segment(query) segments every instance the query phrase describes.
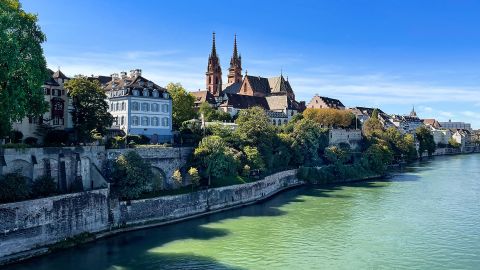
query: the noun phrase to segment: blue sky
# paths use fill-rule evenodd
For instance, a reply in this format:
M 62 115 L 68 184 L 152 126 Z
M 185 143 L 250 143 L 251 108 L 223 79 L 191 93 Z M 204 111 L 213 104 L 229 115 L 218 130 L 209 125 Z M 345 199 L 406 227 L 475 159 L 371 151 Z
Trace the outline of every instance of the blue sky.
M 298 99 L 308 101 L 315 93 L 339 99 L 347 106 L 364 106 L 379 107 L 389 113 L 407 114 L 414 104 L 420 117 L 471 122 L 475 128 L 480 128 L 480 11 L 480 1 L 457 0 L 447 1 L 393 0 L 275 1 L 94 1 L 25 0 L 21 2 L 26 10 L 38 14 L 40 26 L 47 36 L 44 48 L 49 67 L 55 69 L 59 66 L 67 75 L 84 74 L 109 74 L 141 67 L 145 76 L 162 85 L 172 82 L 180 82 L 190 91 L 205 88 L 205 71 L 211 46 L 211 32 L 217 32 L 217 45 L 225 80 L 232 51 L 234 34 L 237 33 L 239 50 L 242 55 L 243 67 L 250 75 L 277 76 L 282 69 L 295 91 Z

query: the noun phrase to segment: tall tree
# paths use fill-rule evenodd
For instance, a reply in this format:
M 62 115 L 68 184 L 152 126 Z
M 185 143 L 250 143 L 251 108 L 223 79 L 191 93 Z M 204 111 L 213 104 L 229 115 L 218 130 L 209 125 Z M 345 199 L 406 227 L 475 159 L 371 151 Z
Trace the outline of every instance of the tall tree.
M 78 142 L 87 142 L 91 140 L 93 132 L 103 135 L 108 127 L 112 126 L 113 119 L 112 115 L 108 112 L 108 104 L 106 100 L 107 97 L 102 89 L 101 89 L 98 81 L 90 81 L 85 77 L 80 75 L 65 83 L 65 88 L 69 90 L 68 94 L 72 99 L 73 110 L 71 112 L 76 138 Z
M 370 139 L 373 137 L 381 137 L 383 133 L 384 129 L 384 128 L 378 116 L 378 111 L 376 108 L 373 112 L 371 117 L 366 121 L 365 122 L 363 126 L 363 132 L 366 137 Z
M 112 191 L 122 199 L 129 200 L 138 198 L 143 193 L 147 191 L 150 182 L 154 177 L 150 164 L 144 160 L 142 158 L 139 154 L 133 151 L 128 152 L 119 156 L 113 165 L 112 180 Z
M 433 136 L 429 129 L 425 126 L 422 126 L 416 129 L 416 137 L 419 143 L 419 152 L 420 158 L 424 152 L 427 152 L 430 157 L 435 151 L 436 149 L 436 144 L 435 144 Z
M 177 129 L 180 127 L 183 122 L 195 118 L 196 114 L 194 107 L 195 97 L 189 93 L 184 89 L 180 83 L 169 83 L 166 87 L 168 91 L 172 98 L 173 107 L 172 111 L 173 123 L 174 128 Z
M 0 3 L 0 138 L 5 136 L 10 132 L 12 122 L 20 120 L 26 116 L 37 116 L 42 114 L 48 110 L 48 104 L 44 101 L 43 92 L 41 87 L 48 75 L 46 64 L 41 45 L 46 39 L 40 28 L 37 24 L 37 16 L 33 14 L 27 13 L 23 10 L 18 0 L 2 0 Z
M 291 135 L 292 139 L 292 148 L 295 154 L 295 163 L 298 165 L 318 165 L 320 161 L 320 155 L 328 145 L 328 130 L 323 128 L 316 122 L 312 120 L 307 119 L 303 119 L 296 123 L 293 131 Z

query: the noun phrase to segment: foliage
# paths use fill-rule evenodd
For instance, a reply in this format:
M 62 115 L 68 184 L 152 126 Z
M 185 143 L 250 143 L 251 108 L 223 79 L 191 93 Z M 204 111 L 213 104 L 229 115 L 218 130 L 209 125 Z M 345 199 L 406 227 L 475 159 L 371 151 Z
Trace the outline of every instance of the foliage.
M 170 83 L 165 87 L 168 91 L 172 98 L 172 114 L 173 126 L 176 130 L 180 127 L 183 122 L 195 118 L 196 114 L 194 107 L 195 97 L 189 93 L 184 89 L 180 83 Z
M 292 139 L 292 148 L 295 154 L 295 163 L 298 165 L 313 165 L 318 164 L 321 160 L 320 156 L 324 149 L 328 144 L 328 130 L 321 128 L 320 124 L 311 120 L 307 119 L 303 119 L 297 122 L 291 135 Z
M 201 179 L 199 173 L 197 169 L 193 167 L 191 167 L 188 171 L 188 173 L 190 177 L 192 185 L 193 186 L 198 186 L 200 185 L 200 181 Z
M 29 198 L 30 194 L 30 188 L 27 182 L 27 178 L 19 173 L 11 173 L 1 176 L 0 177 L 0 203 L 4 203 L 24 200 Z
M 453 138 L 453 137 L 449 139 L 448 144 L 451 148 L 459 149 L 461 146 L 462 145 L 458 142 Z
M 209 186 L 211 183 L 211 177 L 215 180 L 230 175 L 236 175 L 239 162 L 239 157 L 235 150 L 227 146 L 225 142 L 218 136 L 207 136 L 200 142 L 199 146 L 195 149 L 194 154 L 195 158 L 199 161 L 204 176 L 209 179 Z
M 417 158 L 417 154 L 415 146 L 415 141 L 413 135 L 409 134 L 403 135 L 394 127 L 390 127 L 383 133 L 382 137 L 388 144 L 389 148 L 394 156 L 394 159 L 399 160 L 406 159 L 407 161 L 411 161 Z
M 112 179 L 112 190 L 122 199 L 129 200 L 138 198 L 143 192 L 147 191 L 148 184 L 151 179 L 153 179 L 153 174 L 149 164 L 142 159 L 139 154 L 133 151 L 130 151 L 125 154 L 118 157 L 113 166 Z
M 425 126 L 422 126 L 416 129 L 416 136 L 419 143 L 419 150 L 420 156 L 425 152 L 427 152 L 430 157 L 436 150 L 436 145 L 434 141 L 434 138 L 430 130 Z
M 203 131 L 200 124 L 197 120 L 192 120 L 190 121 L 186 121 L 182 123 L 179 132 L 178 136 L 175 137 L 175 142 L 179 144 L 196 145 L 202 138 Z
M 363 125 L 363 133 L 369 140 L 373 137 L 381 137 L 384 130 L 383 126 L 381 122 L 378 117 L 378 111 L 379 110 L 375 109 L 372 114 L 372 115 Z
M 27 116 L 37 116 L 42 114 L 48 110 L 48 105 L 44 100 L 42 85 L 48 75 L 46 64 L 41 45 L 46 39 L 40 28 L 37 24 L 37 16 L 33 14 L 25 12 L 22 8 L 18 0 L 4 0 L 0 2 L 0 139 L 8 135 L 13 121 L 18 121 Z
M 347 149 L 343 149 L 337 146 L 330 146 L 325 149 L 325 153 L 324 155 L 326 160 L 331 164 L 337 165 L 338 164 L 344 164 L 350 159 L 349 152 Z
M 32 189 L 32 196 L 37 197 L 44 197 L 51 196 L 57 194 L 57 185 L 55 181 L 51 176 L 47 175 L 43 175 L 36 179 L 35 180 L 32 184 L 31 191 Z
M 260 147 L 263 145 L 270 145 L 271 141 L 275 134 L 275 130 L 270 120 L 263 109 L 259 107 L 253 107 L 248 109 L 240 111 L 239 115 L 236 121 L 237 126 L 236 132 L 239 136 L 239 138 L 251 145 L 256 145 L 254 146 Z
M 249 177 L 251 171 L 251 167 L 248 164 L 244 165 L 244 166 L 242 170 L 242 175 L 245 177 Z
M 24 143 L 30 145 L 30 146 L 34 146 L 37 145 L 38 141 L 38 139 L 34 137 L 28 137 L 24 139 Z
M 98 81 L 91 81 L 87 79 L 87 77 L 79 75 L 67 82 L 65 86 L 72 100 L 72 104 L 73 108 L 71 112 L 73 124 L 73 128 L 78 142 L 90 142 L 92 139 L 92 131 L 96 130 L 99 134 L 104 135 L 107 128 L 111 126 L 113 122 L 113 117 L 108 111 L 108 104 L 106 101 L 107 96 L 101 88 Z
M 329 108 L 323 108 L 319 109 L 311 108 L 307 108 L 303 113 L 304 118 L 314 121 L 319 124 L 323 127 L 334 127 L 347 128 L 353 125 L 355 120 L 355 116 L 352 112 L 345 110 L 341 110 Z
M 134 144 L 142 145 L 151 143 L 150 142 L 150 138 L 142 134 L 140 135 L 128 135 L 126 136 L 126 140 L 130 145 L 133 141 Z
M 174 182 L 176 186 L 181 186 L 183 181 L 183 178 L 181 174 L 180 170 L 176 169 L 173 174 L 172 176 L 173 184 Z
M 391 152 L 388 147 L 377 144 L 372 144 L 362 155 L 361 163 L 363 167 L 371 171 L 376 173 L 381 174 L 385 173 L 388 165 L 392 162 L 393 156 Z
M 200 115 L 203 115 L 205 121 L 209 122 L 214 121 L 227 122 L 231 122 L 232 118 L 230 114 L 221 110 L 217 110 L 212 107 L 209 103 L 205 102 L 204 102 L 199 106 L 199 111 Z
M 271 160 L 271 164 L 268 165 L 269 168 L 280 169 L 287 168 L 290 164 L 294 155 L 293 155 L 291 146 L 292 146 L 293 141 L 289 134 L 281 133 L 274 138 L 273 143 L 273 157 Z M 302 114 L 297 114 L 300 115 Z
M 118 136 L 114 136 L 116 137 L 110 138 L 108 139 L 106 143 L 106 148 L 109 149 L 116 149 L 125 148 L 125 137 Z
M 22 142 L 23 134 L 23 133 L 17 130 L 12 130 L 14 131 L 11 131 L 10 135 L 10 139 L 12 143 L 20 143 Z
M 284 133 L 289 133 L 293 132 L 294 127 L 296 123 L 304 118 L 302 113 L 297 113 L 290 119 L 286 125 L 281 126 L 281 129 L 282 127 Z
M 265 169 L 265 165 L 262 157 L 260 153 L 256 147 L 252 147 L 247 145 L 243 148 L 243 152 L 244 152 L 247 164 L 250 168 L 263 170 Z

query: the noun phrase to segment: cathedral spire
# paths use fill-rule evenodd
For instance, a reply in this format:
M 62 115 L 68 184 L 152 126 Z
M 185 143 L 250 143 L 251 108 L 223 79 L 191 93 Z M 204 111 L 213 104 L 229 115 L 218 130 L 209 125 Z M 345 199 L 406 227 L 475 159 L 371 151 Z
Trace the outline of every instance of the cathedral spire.
M 222 73 L 218 56 L 217 56 L 215 40 L 215 32 L 213 32 L 212 47 L 211 52 L 209 56 L 207 69 L 206 76 L 206 89 L 210 92 L 215 96 L 219 96 L 221 91 L 222 79 Z
M 212 48 L 211 52 L 211 56 L 212 56 L 216 57 L 217 56 L 216 51 L 216 47 L 215 36 L 215 32 L 213 32 Z
M 241 55 L 240 57 L 238 53 L 237 42 L 237 36 L 235 33 L 234 39 L 234 43 L 233 54 L 231 58 L 229 71 L 228 78 L 228 84 L 232 84 L 234 83 L 241 82 L 242 78 L 242 74 L 241 73 L 242 69 L 241 64 Z

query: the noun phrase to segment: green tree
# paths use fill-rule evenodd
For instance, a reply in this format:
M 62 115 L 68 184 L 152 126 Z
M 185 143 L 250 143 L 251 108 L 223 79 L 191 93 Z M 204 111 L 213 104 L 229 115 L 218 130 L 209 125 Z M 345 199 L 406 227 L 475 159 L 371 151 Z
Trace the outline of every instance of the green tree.
M 18 121 L 27 116 L 37 116 L 41 115 L 48 110 L 48 105 L 44 100 L 42 85 L 47 77 L 48 73 L 46 63 L 41 45 L 46 39 L 37 23 L 37 16 L 33 14 L 25 12 L 22 8 L 18 0 L 2 0 L 0 3 L 0 138 L 7 136 L 10 130 L 13 121 Z
M 365 136 L 369 139 L 373 138 L 374 137 L 381 137 L 383 133 L 384 129 L 382 124 L 378 116 L 378 111 L 379 110 L 375 109 L 372 114 L 372 115 L 363 125 L 363 132 Z
M 227 176 L 236 175 L 239 162 L 238 155 L 236 155 L 235 150 L 227 146 L 227 144 L 218 136 L 208 136 L 203 138 L 198 147 L 195 149 L 194 154 L 195 159 L 199 161 L 204 175 L 208 180 L 209 187 L 212 183 L 212 180 L 218 179 Z
M 30 198 L 30 188 L 27 182 L 27 178 L 19 173 L 12 173 L 0 176 L 0 203 L 4 203 L 24 200 Z
M 336 165 L 340 165 L 344 164 L 348 161 L 349 157 L 349 155 L 348 151 L 337 146 L 330 146 L 326 148 L 325 149 L 325 153 L 324 155 L 326 160 L 331 164 Z
M 186 91 L 180 83 L 170 83 L 165 87 L 168 91 L 172 98 L 172 110 L 173 126 L 176 130 L 180 127 L 183 122 L 195 118 L 196 114 L 194 107 L 195 97 Z
M 69 90 L 69 95 L 72 99 L 73 110 L 71 112 L 74 129 L 77 141 L 82 142 L 88 142 L 92 140 L 92 130 L 99 134 L 104 135 L 107 128 L 111 126 L 113 122 L 113 117 L 108 111 L 108 104 L 106 101 L 107 96 L 101 88 L 98 81 L 90 81 L 85 77 L 80 75 L 65 83 L 65 88 Z
M 292 149 L 294 149 L 295 155 L 295 163 L 298 165 L 315 165 L 319 164 L 320 160 L 320 155 L 328 145 L 328 130 L 321 128 L 320 124 L 308 119 L 301 119 L 295 126 L 293 131 L 291 135 L 292 139 Z
M 372 172 L 382 174 L 386 172 L 388 165 L 393 161 L 393 156 L 391 152 L 388 147 L 376 144 L 372 144 L 364 153 L 363 152 L 361 161 L 362 167 Z
M 199 173 L 197 169 L 193 167 L 191 167 L 188 171 L 188 173 L 191 179 L 192 184 L 192 188 L 200 185 L 200 181 L 201 179 Z
M 396 160 L 400 160 L 405 159 L 410 161 L 415 159 L 417 155 L 415 147 L 414 138 L 411 134 L 402 135 L 399 130 L 394 127 L 389 127 L 383 134 L 383 138 L 388 144 L 390 149 Z
M 430 130 L 425 126 L 422 126 L 416 129 L 416 137 L 419 143 L 419 150 L 420 158 L 424 152 L 427 152 L 430 157 L 436 150 L 436 145 L 434 141 L 434 138 Z
M 229 113 L 219 110 L 214 109 L 209 103 L 205 102 L 204 102 L 199 106 L 199 111 L 200 115 L 203 115 L 205 121 L 209 122 L 216 121 L 225 122 L 229 122 L 233 119 L 232 118 Z
M 144 161 L 139 154 L 133 151 L 130 151 L 125 154 L 119 156 L 113 165 L 112 180 L 112 188 L 115 194 L 116 194 L 122 199 L 130 200 L 138 198 L 143 193 L 147 191 L 150 182 L 154 177 L 150 164 Z
M 263 159 L 260 153 L 256 147 L 252 147 L 247 145 L 243 149 L 243 151 L 245 155 L 247 163 L 248 164 L 250 168 L 264 170 L 265 166 Z

